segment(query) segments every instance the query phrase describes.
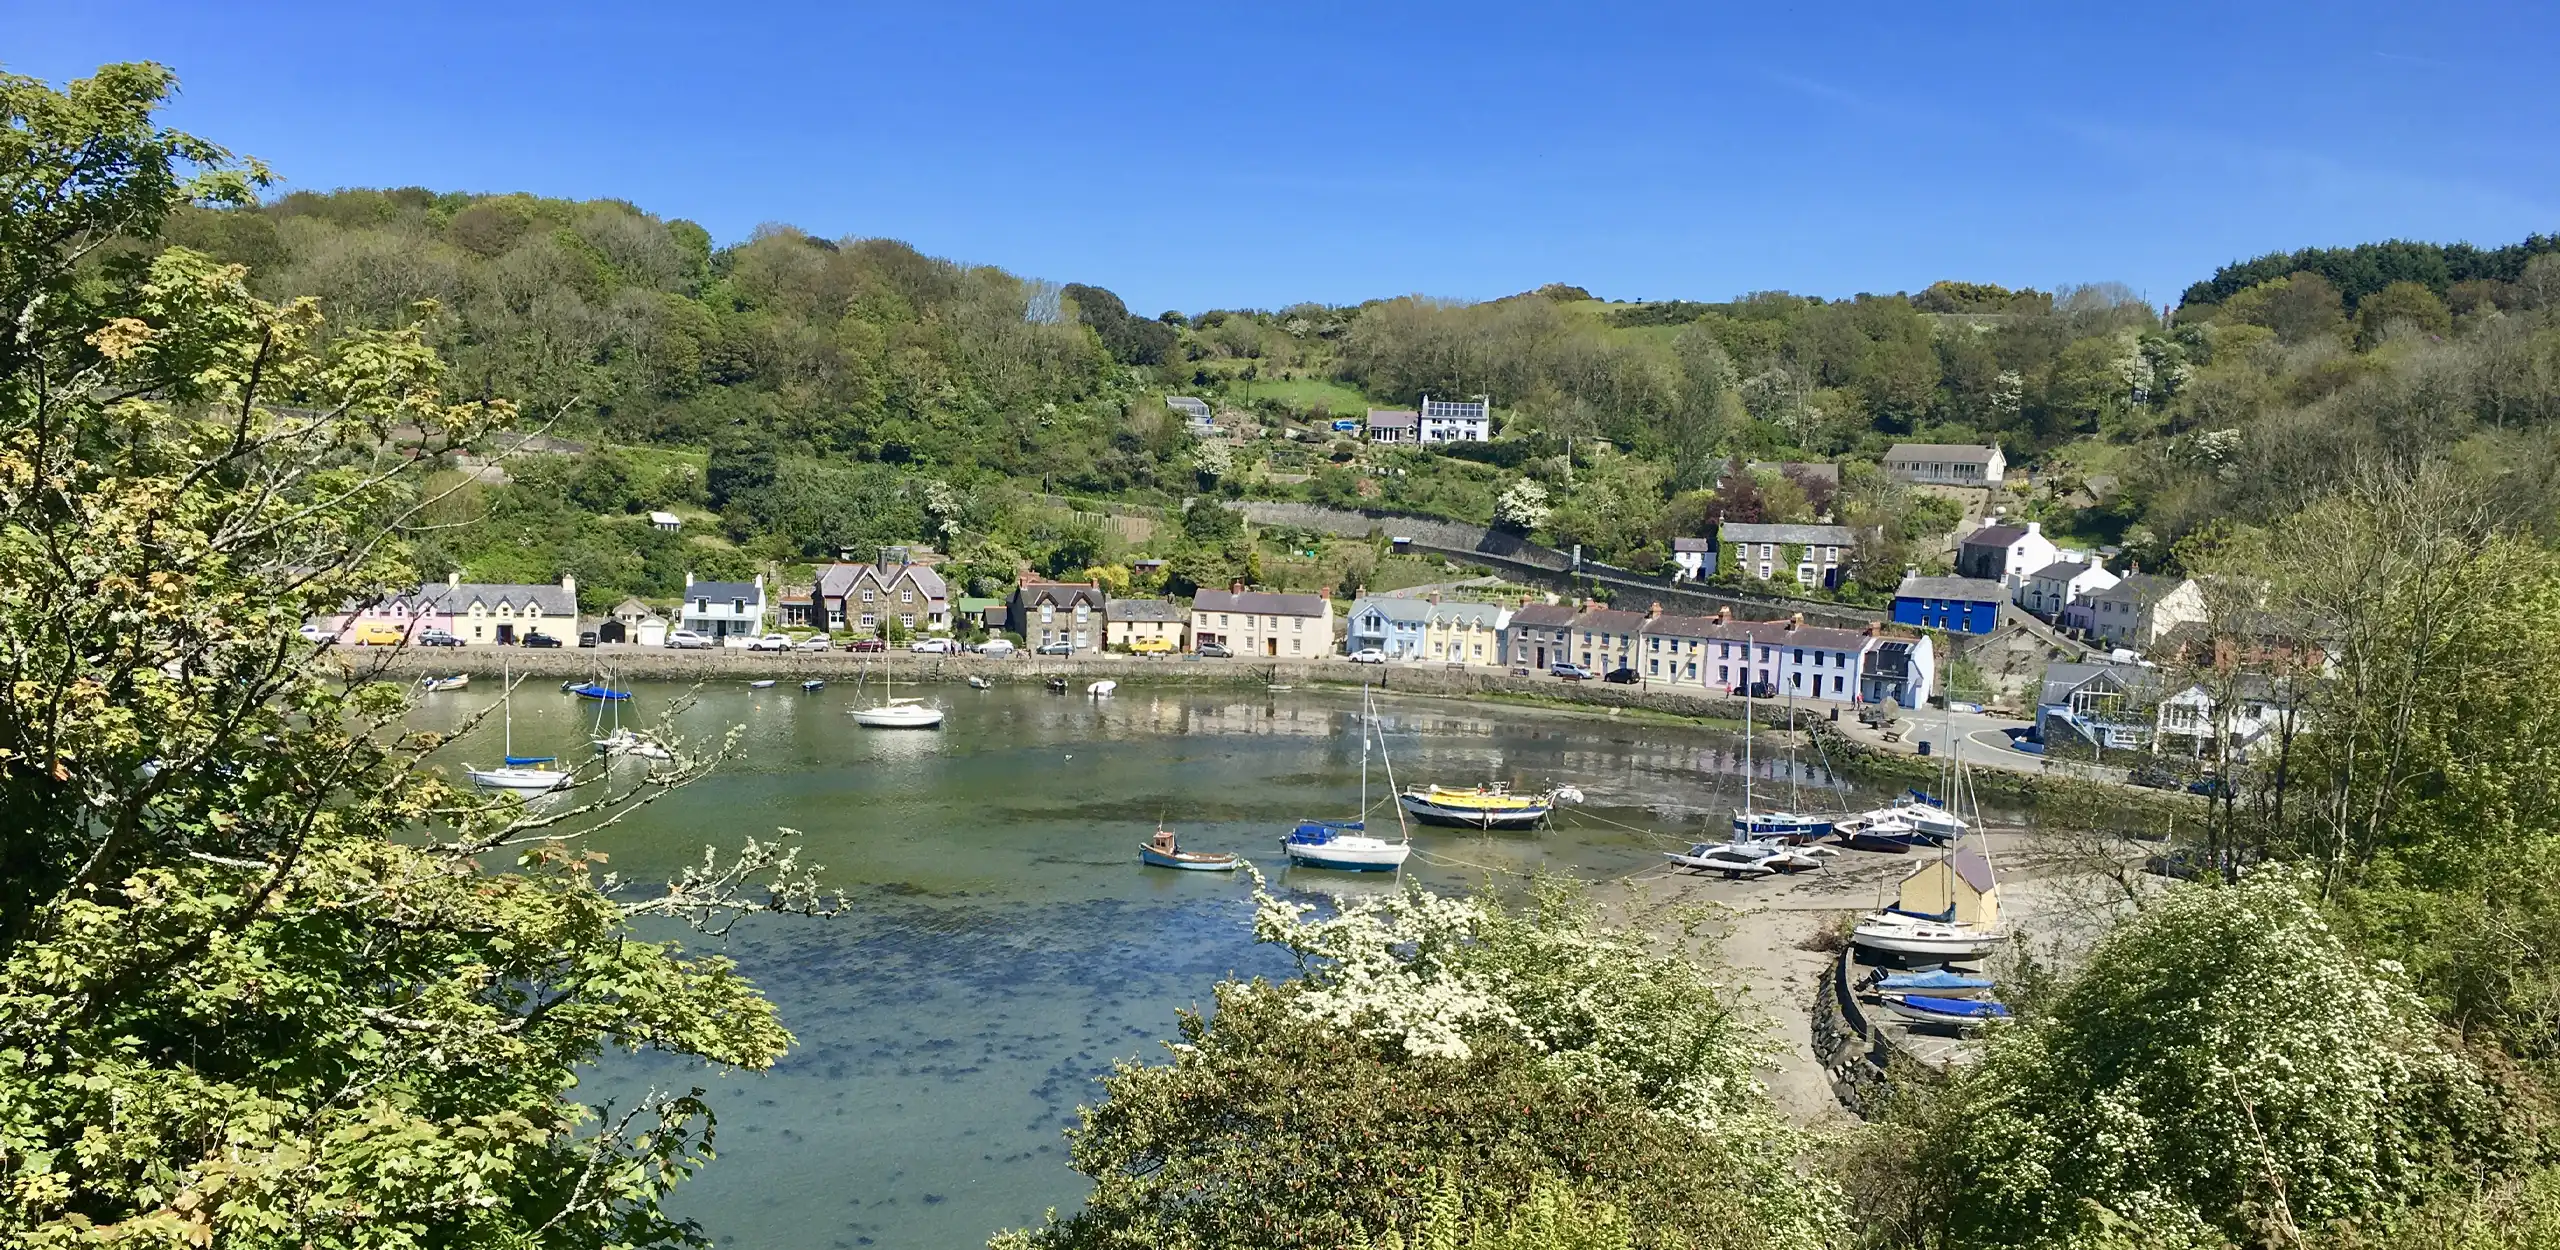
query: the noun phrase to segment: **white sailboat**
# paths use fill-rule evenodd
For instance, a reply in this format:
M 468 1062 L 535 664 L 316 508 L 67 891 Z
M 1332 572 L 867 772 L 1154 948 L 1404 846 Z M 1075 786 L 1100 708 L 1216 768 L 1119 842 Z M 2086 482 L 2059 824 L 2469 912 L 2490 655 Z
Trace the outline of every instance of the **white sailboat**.
M 1938 859 L 1905 877 L 1897 904 L 1862 918 L 1852 929 L 1852 944 L 1870 951 L 1939 959 L 1979 958 L 1997 948 L 2008 936 L 1999 921 L 1996 876 L 1986 837 L 1960 848 L 1951 842 L 1941 849 Z M 1948 815 L 1962 803 L 1965 791 L 1960 739 L 1950 733 Z M 1917 804 L 1899 811 L 1921 810 Z M 1968 827 L 1958 819 L 1958 830 Z
M 504 754 L 501 768 L 475 769 L 466 764 L 464 770 L 467 777 L 482 789 L 527 793 L 546 793 L 571 785 L 571 775 L 548 766 L 556 763 L 555 757 L 517 757 L 512 750 L 511 680 L 507 669 L 502 666 L 502 718 L 504 726 Z
M 929 704 L 920 699 L 893 697 L 894 683 L 889 666 L 884 661 L 882 671 L 884 690 L 883 702 L 870 707 L 850 709 L 848 713 L 858 725 L 875 728 L 902 728 L 915 729 L 938 728 L 943 724 L 945 713 L 940 707 Z
M 610 758 L 623 756 L 662 761 L 672 759 L 672 752 L 651 737 L 620 725 L 619 713 L 623 700 L 599 700 L 592 744 L 597 752 Z M 612 725 L 610 731 L 605 730 L 609 708 Z
M 1376 722 L 1368 688 L 1364 683 L 1362 716 L 1362 772 L 1359 817 L 1349 821 L 1301 820 L 1283 840 L 1282 848 L 1292 864 L 1341 871 L 1396 871 L 1411 854 L 1410 837 L 1401 806 L 1397 810 L 1400 838 L 1392 842 L 1366 834 L 1369 753 Z M 1394 787 L 1391 758 L 1387 757 L 1381 732 L 1378 743 L 1379 754 L 1387 769 L 1390 788 Z
M 1752 751 L 1754 718 L 1751 705 L 1751 669 L 1744 668 L 1745 737 L 1744 803 L 1732 820 L 1734 839 L 1739 842 L 1760 841 L 1809 842 L 1831 833 L 1832 823 L 1828 818 L 1791 811 L 1759 811 L 1755 809 L 1752 785 L 1754 766 Z M 1790 728 L 1794 727 L 1790 701 Z

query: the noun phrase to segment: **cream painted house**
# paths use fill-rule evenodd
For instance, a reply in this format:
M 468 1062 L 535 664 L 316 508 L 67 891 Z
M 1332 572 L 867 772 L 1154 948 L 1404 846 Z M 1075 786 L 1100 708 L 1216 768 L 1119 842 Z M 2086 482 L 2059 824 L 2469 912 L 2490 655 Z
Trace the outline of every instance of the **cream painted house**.
M 1510 608 L 1498 604 L 1469 602 L 1442 602 L 1434 601 L 1426 621 L 1421 659 L 1442 663 L 1501 668 L 1504 663 L 1501 639 L 1511 616 Z
M 1195 596 L 1190 618 L 1192 647 L 1215 643 L 1238 657 L 1316 659 L 1329 655 L 1333 645 L 1333 612 L 1328 596 L 1248 591 L 1239 584 L 1226 591 L 1200 590 Z
M 1160 647 L 1172 651 L 1188 651 L 1189 614 L 1183 606 L 1170 601 L 1150 599 L 1111 599 L 1105 605 L 1105 647 L 1113 651 L 1131 651 L 1140 640 L 1149 640 L 1149 651 Z

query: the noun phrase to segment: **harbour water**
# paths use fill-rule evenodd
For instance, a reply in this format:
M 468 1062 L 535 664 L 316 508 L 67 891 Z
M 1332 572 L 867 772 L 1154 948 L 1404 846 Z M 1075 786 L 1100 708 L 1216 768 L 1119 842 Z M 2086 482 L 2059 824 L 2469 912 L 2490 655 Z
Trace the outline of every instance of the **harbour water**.
M 1104 701 L 1027 689 L 926 688 L 951 709 L 943 731 L 864 730 L 850 723 L 851 687 L 806 694 L 785 686 L 702 690 L 675 727 L 702 740 L 738 727 L 737 755 L 715 773 L 595 837 L 616 872 L 645 883 L 702 854 L 789 826 L 851 905 L 834 920 L 763 920 L 694 946 L 724 950 L 777 1002 L 799 1045 L 769 1073 L 724 1075 L 658 1058 L 612 1059 L 585 1093 L 627 1100 L 648 1085 L 707 1088 L 718 1118 L 718 1161 L 679 1190 L 673 1205 L 723 1245 L 770 1247 L 966 1246 L 1079 1201 L 1086 1182 L 1066 1166 L 1065 1130 L 1115 1059 L 1159 1060 L 1180 1008 L 1203 1005 L 1222 976 L 1287 975 L 1287 959 L 1250 941 L 1250 882 L 1237 875 L 1142 870 L 1135 852 L 1161 818 L 1192 849 L 1242 852 L 1285 889 L 1323 893 L 1394 889 L 1392 877 L 1284 869 L 1277 840 L 1297 817 L 1347 818 L 1360 807 L 1359 698 L 1324 692 L 1231 693 L 1128 688 Z M 1576 784 L 1588 797 L 1548 831 L 1486 834 L 1418 827 L 1408 879 L 1457 890 L 1502 874 L 1547 871 L 1601 881 L 1652 867 L 1675 841 L 1717 836 L 1740 795 L 1739 736 L 1681 725 L 1529 709 L 1381 698 L 1377 708 L 1398 782 Z M 596 706 L 529 682 L 514 701 L 516 751 L 584 759 Z M 1808 808 L 1881 803 L 1894 787 L 1828 777 L 1818 759 L 1794 760 Z M 470 691 L 423 697 L 418 726 L 448 728 L 496 695 L 491 680 Z M 1755 770 L 1763 806 L 1786 801 L 1790 760 L 1763 739 Z M 623 722 L 649 722 L 686 688 L 641 682 Z M 453 767 L 501 753 L 495 716 L 452 750 Z M 1372 828 L 1395 829 L 1386 771 L 1372 759 Z

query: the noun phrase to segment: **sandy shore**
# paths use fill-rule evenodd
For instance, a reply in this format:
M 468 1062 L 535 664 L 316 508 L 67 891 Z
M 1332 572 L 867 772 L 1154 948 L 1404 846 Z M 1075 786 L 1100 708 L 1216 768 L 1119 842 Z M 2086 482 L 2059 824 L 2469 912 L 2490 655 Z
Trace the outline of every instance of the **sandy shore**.
M 1816 934 L 1893 900 L 1900 878 L 1935 857 L 1933 852 L 1893 855 L 1845 851 L 1820 871 L 1734 882 L 1717 875 L 1657 870 L 1626 879 L 1619 919 L 1729 968 L 1759 1014 L 1777 1055 L 1763 1075 L 1782 1114 L 1806 1126 L 1847 1118 L 1812 1050 L 1812 1007 L 1817 987 L 1834 955 L 1807 947 Z M 2004 920 L 2019 939 L 1991 964 L 1995 977 L 2023 951 L 2046 963 L 2070 964 L 2104 929 L 2125 896 L 2126 881 L 2140 882 L 2124 862 L 2128 848 L 2061 833 L 2003 831 L 1987 836 L 1999 881 Z

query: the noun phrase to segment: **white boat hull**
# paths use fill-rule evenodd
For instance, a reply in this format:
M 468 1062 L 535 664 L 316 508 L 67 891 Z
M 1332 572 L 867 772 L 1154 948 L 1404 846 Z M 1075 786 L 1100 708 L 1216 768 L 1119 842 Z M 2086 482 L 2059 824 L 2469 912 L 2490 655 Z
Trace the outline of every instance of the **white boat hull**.
M 1338 835 L 1323 842 L 1304 842 L 1283 838 L 1282 849 L 1292 863 L 1303 866 L 1346 871 L 1393 871 L 1404 863 L 1412 850 L 1408 844 L 1355 835 Z
M 514 768 L 476 769 L 465 767 L 465 773 L 474 784 L 483 789 L 525 793 L 545 793 L 565 787 L 570 781 L 570 774 L 548 770 Z
M 1960 925 L 1925 923 L 1907 923 L 1871 918 L 1858 924 L 1852 934 L 1852 944 L 1865 949 L 1888 953 L 1946 958 L 1976 958 L 1990 953 L 2005 939 L 2005 935 Z
M 1716 852 L 1701 854 L 1665 853 L 1666 858 L 1674 864 L 1703 871 L 1723 872 L 1735 877 L 1748 876 L 1754 877 L 1770 875 L 1777 870 L 1762 857 Z
M 859 726 L 880 728 L 938 728 L 944 723 L 943 709 L 921 705 L 887 705 L 873 708 L 851 710 L 849 714 Z

